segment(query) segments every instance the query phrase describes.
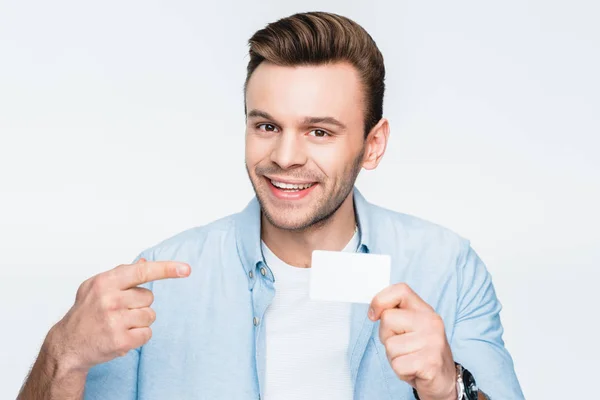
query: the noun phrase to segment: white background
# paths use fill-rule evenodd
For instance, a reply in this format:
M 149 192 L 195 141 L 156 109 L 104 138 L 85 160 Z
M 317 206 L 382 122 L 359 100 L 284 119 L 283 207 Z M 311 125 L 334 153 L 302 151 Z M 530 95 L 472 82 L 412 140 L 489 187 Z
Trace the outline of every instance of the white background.
M 469 238 L 490 269 L 504 310 L 505 339 L 527 399 L 593 398 L 599 370 L 597 281 L 600 277 L 600 156 L 600 47 L 599 6 L 594 1 L 411 1 L 367 2 L 362 1 L 234 2 L 162 1 L 36 2 L 2 0 L 0 10 L 0 398 L 14 398 L 48 329 L 71 307 L 78 284 L 91 275 L 132 260 L 142 250 L 182 230 L 242 210 L 253 194 L 243 165 L 244 125 L 242 96 L 248 37 L 267 23 L 297 11 L 330 10 L 353 18 L 371 33 L 384 55 L 388 74 L 385 111 L 393 131 L 387 153 L 379 169 L 361 174 L 357 185 L 370 201 L 442 224 Z

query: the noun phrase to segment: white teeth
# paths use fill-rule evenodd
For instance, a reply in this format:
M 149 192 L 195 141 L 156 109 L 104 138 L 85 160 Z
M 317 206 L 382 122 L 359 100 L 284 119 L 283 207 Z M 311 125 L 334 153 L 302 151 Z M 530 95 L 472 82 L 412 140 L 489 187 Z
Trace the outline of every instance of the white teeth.
M 271 182 L 275 187 L 281 188 L 279 189 L 294 190 L 301 190 L 306 189 L 312 186 L 313 184 L 314 183 L 302 184 L 292 184 L 274 181 L 272 179 Z

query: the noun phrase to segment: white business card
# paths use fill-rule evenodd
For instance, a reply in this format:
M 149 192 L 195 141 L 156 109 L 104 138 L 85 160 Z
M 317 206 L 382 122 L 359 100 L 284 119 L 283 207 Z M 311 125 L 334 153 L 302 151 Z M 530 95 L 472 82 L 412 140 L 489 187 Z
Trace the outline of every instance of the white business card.
M 390 285 L 391 259 L 389 255 L 332 251 L 314 250 L 312 256 L 309 293 L 309 297 L 314 300 L 360 303 L 370 303 L 375 295 L 386 287 Z

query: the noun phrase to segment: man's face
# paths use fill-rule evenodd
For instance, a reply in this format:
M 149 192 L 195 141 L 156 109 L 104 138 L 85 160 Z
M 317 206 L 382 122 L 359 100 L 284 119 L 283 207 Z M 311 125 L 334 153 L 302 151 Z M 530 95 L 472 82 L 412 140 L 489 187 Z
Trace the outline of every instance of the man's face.
M 270 223 L 281 229 L 302 230 L 327 219 L 334 214 L 351 192 L 363 162 L 364 148 L 364 107 L 363 94 L 357 72 L 350 64 L 341 63 L 313 66 L 284 67 L 263 62 L 253 73 L 248 83 L 246 95 L 247 120 L 246 127 L 246 167 L 264 215 Z

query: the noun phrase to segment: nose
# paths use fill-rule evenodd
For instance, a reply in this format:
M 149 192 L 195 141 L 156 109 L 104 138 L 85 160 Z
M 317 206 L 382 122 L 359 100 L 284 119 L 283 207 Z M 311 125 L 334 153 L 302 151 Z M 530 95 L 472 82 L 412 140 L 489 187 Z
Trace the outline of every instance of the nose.
M 271 153 L 270 159 L 282 169 L 289 169 L 298 166 L 304 165 L 307 161 L 306 150 L 301 140 L 299 140 L 299 136 L 292 132 L 284 132 L 278 136 L 276 143 Z

